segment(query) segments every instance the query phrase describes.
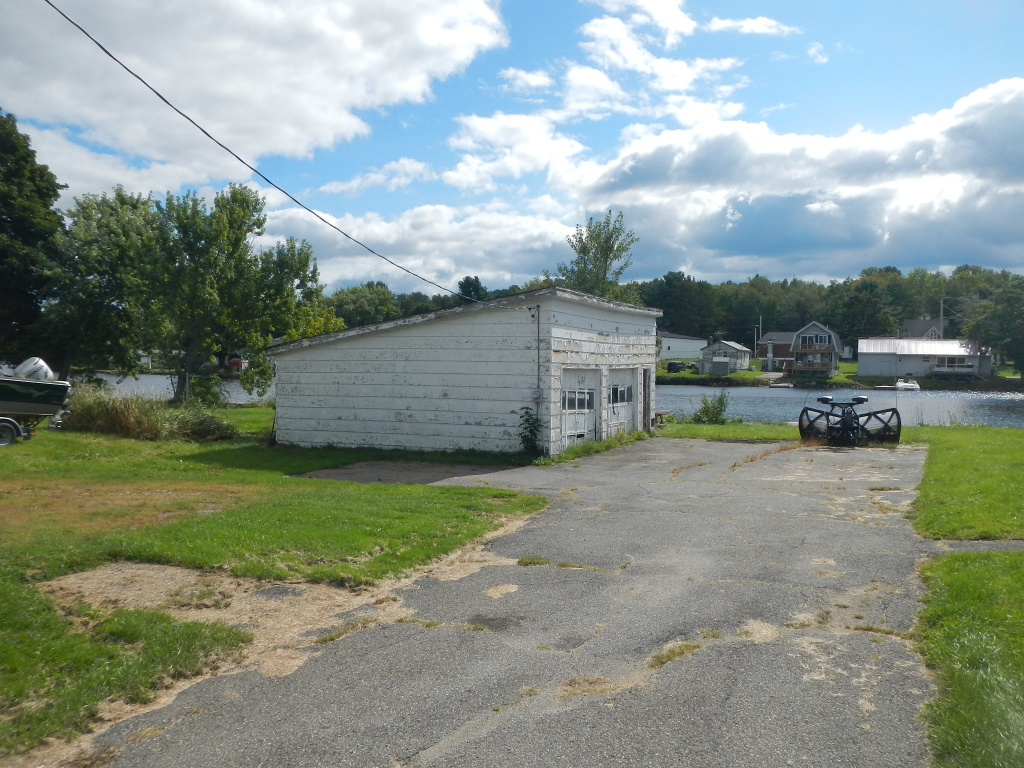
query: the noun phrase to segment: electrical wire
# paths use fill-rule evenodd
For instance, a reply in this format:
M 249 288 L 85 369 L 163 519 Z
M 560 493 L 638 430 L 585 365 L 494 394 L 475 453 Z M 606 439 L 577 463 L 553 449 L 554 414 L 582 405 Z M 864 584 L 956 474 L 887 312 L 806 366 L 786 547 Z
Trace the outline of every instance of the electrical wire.
M 168 100 L 164 95 L 119 59 L 83 27 L 50 0 L 42 0 L 69 23 L 77 29 L 105 54 L 150 91 L 166 105 L 196 128 L 211 141 L 271 187 L 281 193 L 300 208 L 366 251 L 402 271 L 422 281 L 454 296 L 476 303 L 486 303 L 443 286 L 409 269 L 376 251 L 352 236 L 314 210 L 303 203 L 293 195 L 273 181 L 206 130 L 203 126 Z

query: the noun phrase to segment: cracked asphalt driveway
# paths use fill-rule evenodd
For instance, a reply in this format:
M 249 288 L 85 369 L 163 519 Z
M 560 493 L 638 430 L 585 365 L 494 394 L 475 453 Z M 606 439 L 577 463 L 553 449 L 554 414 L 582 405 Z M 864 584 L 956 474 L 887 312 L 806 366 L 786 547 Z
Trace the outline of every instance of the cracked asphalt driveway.
M 253 669 L 201 681 L 165 707 L 119 723 L 96 740 L 101 749 L 118 748 L 117 766 L 474 766 L 698 766 L 705 768 L 752 766 L 928 766 L 930 757 L 918 713 L 933 691 L 929 677 L 903 635 L 912 628 L 922 592 L 914 566 L 939 547 L 914 535 L 903 513 L 921 479 L 925 449 L 911 446 L 854 450 L 653 439 L 569 464 L 529 467 L 447 480 L 449 484 L 486 484 L 548 495 L 553 504 L 517 531 L 490 542 L 488 564 L 457 580 L 423 577 L 393 593 L 407 613 L 403 621 L 374 621 L 375 606 L 337 617 L 338 626 L 363 618 L 366 628 L 323 646 L 288 677 L 266 678 Z M 527 567 L 511 564 L 523 556 L 545 565 Z

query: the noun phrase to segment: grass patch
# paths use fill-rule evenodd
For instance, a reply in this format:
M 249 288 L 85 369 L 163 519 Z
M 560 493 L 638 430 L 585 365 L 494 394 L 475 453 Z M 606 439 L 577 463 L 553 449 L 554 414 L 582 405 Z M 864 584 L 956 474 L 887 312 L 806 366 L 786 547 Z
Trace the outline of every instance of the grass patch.
M 923 536 L 941 539 L 1024 539 L 1024 499 L 1020 479 L 1024 474 L 1024 430 L 983 427 L 919 427 L 906 430 L 912 439 L 926 441 L 929 447 L 924 478 L 915 504 L 914 523 L 916 530 Z
M 925 567 L 921 574 L 930 591 L 920 618 L 922 639 L 919 647 L 928 664 L 938 670 L 939 695 L 929 705 L 925 712 L 938 765 L 959 768 L 1013 768 L 1024 765 L 1024 613 L 1020 600 L 1024 587 L 1024 552 L 1002 553 L 959 553 L 938 559 Z
M 438 454 L 270 447 L 263 440 L 273 413 L 265 408 L 219 410 L 241 435 L 219 442 L 145 441 L 87 432 L 41 431 L 32 442 L 5 450 L 0 470 L 0 754 L 27 750 L 49 736 L 70 736 L 84 729 L 105 698 L 141 700 L 167 679 L 196 674 L 215 659 L 238 648 L 246 635 L 222 625 L 178 622 L 160 611 L 119 611 L 106 616 L 85 605 L 67 616 L 32 587 L 32 583 L 122 560 L 176 565 L 203 570 L 218 569 L 253 578 L 358 585 L 401 573 L 450 552 L 503 523 L 508 517 L 540 510 L 546 500 L 497 489 L 394 485 L 367 485 L 289 476 L 372 459 L 440 460 L 498 464 L 526 463 L 526 457 Z M 184 595 L 182 601 L 207 600 L 207 595 Z
M 0 754 L 25 750 L 52 736 L 72 737 L 83 730 L 97 713 L 98 704 L 112 696 L 135 702 L 147 701 L 164 680 L 198 674 L 220 656 L 236 651 L 249 637 L 245 632 L 219 624 L 177 622 L 161 612 L 140 609 L 116 611 L 103 618 L 84 613 L 65 617 L 54 610 L 52 603 L 33 589 L 7 581 L 0 581 L 0 707 Z
M 545 566 L 550 564 L 550 559 L 540 556 L 522 556 L 517 561 L 517 565 L 526 567 L 533 566 Z
M 920 650 L 929 666 L 935 669 L 940 693 L 928 706 L 926 716 L 938 765 L 959 768 L 1011 768 L 1024 763 L 1024 552 L 955 553 L 932 561 L 921 570 L 928 592 L 919 620 Z M 917 427 L 905 431 L 910 439 L 928 442 L 929 452 L 913 516 L 914 526 L 924 537 L 953 539 L 1024 539 L 1024 505 L 1021 478 L 1024 467 L 1024 430 L 981 427 Z
M 693 642 L 676 642 L 667 646 L 662 650 L 652 655 L 649 661 L 649 666 L 653 668 L 659 668 L 677 659 L 691 655 L 699 650 L 703 647 L 701 643 Z
M 686 423 L 673 423 L 658 427 L 655 434 L 660 437 L 699 439 L 725 441 L 767 442 L 790 441 L 799 441 L 799 434 L 796 426 L 778 423 L 744 422 L 718 425 Z

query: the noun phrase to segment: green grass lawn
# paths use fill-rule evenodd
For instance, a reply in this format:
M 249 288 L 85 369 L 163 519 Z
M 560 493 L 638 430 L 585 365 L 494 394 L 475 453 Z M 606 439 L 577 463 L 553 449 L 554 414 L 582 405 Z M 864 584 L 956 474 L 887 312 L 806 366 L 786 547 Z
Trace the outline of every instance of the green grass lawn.
M 926 713 L 938 766 L 953 768 L 1013 768 L 1024 765 L 1024 551 L 1012 552 L 956 553 L 933 560 L 922 568 L 922 577 L 929 589 L 919 621 L 921 653 L 936 673 L 940 692 Z M 914 526 L 923 536 L 948 539 L 1024 539 L 1024 430 L 977 427 L 921 427 L 908 430 L 912 439 L 925 440 L 929 446 L 924 478 L 915 507 Z
M 1024 552 L 985 553 L 959 553 L 936 559 L 922 568 L 922 577 L 929 590 L 919 620 L 921 654 L 936 673 L 939 692 L 925 712 L 937 765 L 950 768 L 1015 768 L 1024 764 L 1024 590 Z
M 916 505 L 915 526 L 922 535 L 943 539 L 1024 539 L 1024 430 L 983 427 L 955 428 L 939 427 L 915 427 L 904 430 L 909 439 L 925 441 L 929 446 L 925 474 Z
M 177 622 L 158 610 L 111 611 L 84 605 L 64 613 L 32 586 L 36 582 L 122 560 L 222 570 L 253 578 L 358 585 L 405 572 L 450 552 L 502 524 L 505 519 L 539 510 L 546 500 L 498 489 L 368 484 L 299 478 L 290 475 L 372 459 L 410 457 L 396 452 L 269 447 L 254 436 L 268 432 L 271 409 L 225 409 L 242 436 L 216 443 L 142 441 L 85 433 L 41 431 L 33 441 L 3 448 L 0 480 L 0 755 L 30 748 L 46 737 L 81 732 L 105 698 L 145 699 L 159 680 L 194 674 L 219 657 L 235 653 L 247 638 L 245 632 L 222 625 Z M 526 457 L 416 454 L 417 460 L 511 463 Z
M 796 441 L 800 440 L 797 427 L 779 423 L 745 422 L 716 425 L 681 422 L 668 424 L 658 427 L 655 434 L 661 437 L 766 442 L 783 441 Z

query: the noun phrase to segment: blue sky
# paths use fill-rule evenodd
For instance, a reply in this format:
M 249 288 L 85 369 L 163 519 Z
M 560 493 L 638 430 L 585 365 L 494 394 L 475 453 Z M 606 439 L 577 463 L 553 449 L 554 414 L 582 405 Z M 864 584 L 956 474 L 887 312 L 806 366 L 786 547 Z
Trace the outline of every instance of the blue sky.
M 627 277 L 644 281 L 677 269 L 715 283 L 760 274 L 770 278 L 841 279 L 872 265 L 944 271 L 965 263 L 1024 272 L 1024 58 L 1020 44 L 1024 5 L 1017 0 L 778 1 L 618 0 L 496 3 L 485 0 L 181 0 L 176 3 L 61 0 L 60 6 L 162 93 L 279 184 L 360 240 L 414 271 L 453 289 L 462 275 L 477 275 L 492 289 L 523 282 L 573 257 L 564 240 L 576 224 L 620 209 L 640 239 Z M 436 290 L 370 256 L 279 196 L 160 103 L 40 0 L 26 0 L 6 9 L 0 27 L 0 107 L 15 114 L 39 155 L 69 188 L 62 203 L 121 184 L 135 192 L 214 192 L 230 182 L 253 184 L 268 195 L 267 243 L 292 235 L 310 240 L 330 288 L 381 279 L 398 291 Z

